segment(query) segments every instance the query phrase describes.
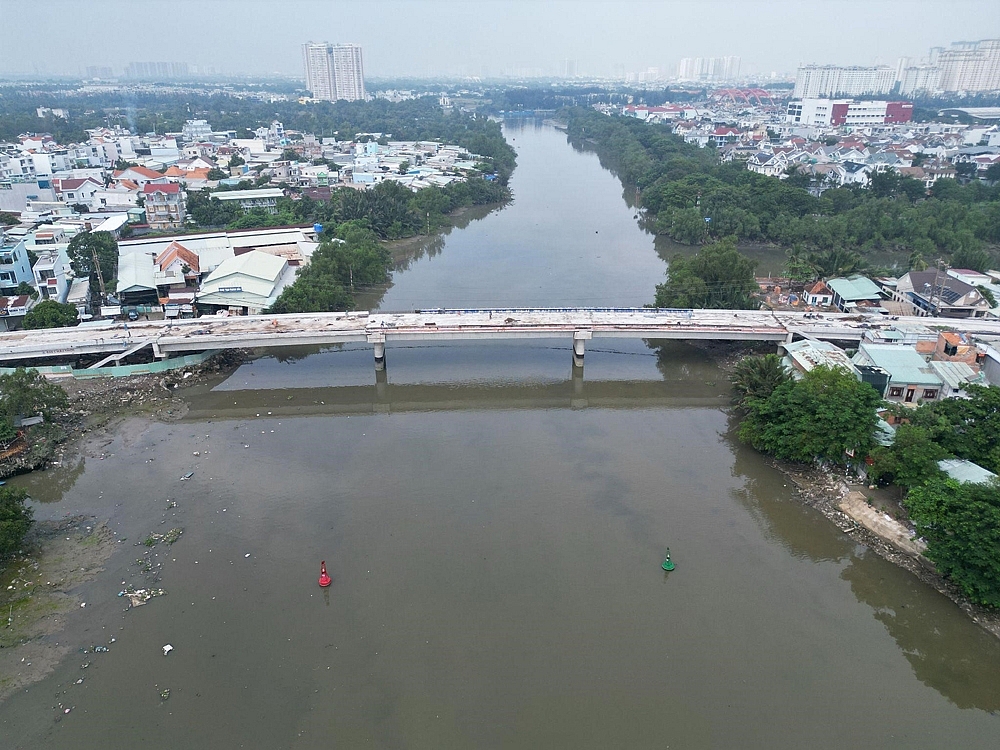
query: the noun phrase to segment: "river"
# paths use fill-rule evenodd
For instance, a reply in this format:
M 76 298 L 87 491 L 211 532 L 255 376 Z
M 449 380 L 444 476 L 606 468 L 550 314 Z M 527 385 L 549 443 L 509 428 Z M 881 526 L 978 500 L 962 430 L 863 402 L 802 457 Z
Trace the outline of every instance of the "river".
M 370 348 L 357 346 L 262 355 L 224 379 L 184 390 L 189 411 L 177 422 L 129 422 L 104 443 L 92 443 L 74 465 L 16 479 L 32 491 L 39 519 L 86 512 L 108 520 L 123 541 L 102 574 L 78 592 L 88 606 L 72 614 L 60 638 L 75 650 L 50 676 L 0 705 L 0 746 L 22 748 L 356 748 L 886 748 L 995 747 L 1000 733 L 1000 646 L 945 598 L 852 540 L 795 498 L 787 480 L 732 436 L 725 376 L 702 352 L 678 342 L 653 349 L 638 341 L 602 339 L 587 350 L 584 374 L 572 368 L 569 341 L 389 346 L 386 377 L 375 378 Z M 513 203 L 496 212 L 469 212 L 453 231 L 418 244 L 374 301 L 384 310 L 473 305 L 638 305 L 649 301 L 666 268 L 652 237 L 639 230 L 615 177 L 553 129 L 526 122 L 505 131 L 519 152 Z M 135 578 L 147 533 L 183 526 L 181 540 L 151 552 L 168 594 L 127 613 L 117 591 Z M 319 560 L 327 560 L 334 585 L 318 588 Z M 667 575 L 659 566 L 667 545 L 678 567 Z M 110 644 L 108 653 L 77 654 L 96 644 Z

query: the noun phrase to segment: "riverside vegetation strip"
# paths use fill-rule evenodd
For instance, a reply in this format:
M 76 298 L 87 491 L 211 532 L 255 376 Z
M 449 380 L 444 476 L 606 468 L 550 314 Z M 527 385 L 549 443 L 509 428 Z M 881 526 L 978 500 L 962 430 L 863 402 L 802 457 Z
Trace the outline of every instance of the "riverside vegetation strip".
M 626 187 L 639 189 L 648 224 L 657 232 L 684 244 L 697 244 L 733 235 L 739 242 L 768 242 L 792 249 L 789 270 L 799 275 L 811 276 L 805 256 L 812 250 L 816 261 L 858 265 L 868 251 L 882 250 L 898 252 L 902 263 L 930 262 L 942 252 L 951 256 L 952 265 L 973 268 L 987 265 L 996 257 L 993 249 L 1000 241 L 1000 184 L 988 186 L 978 180 L 964 186 L 949 178 L 936 181 L 928 196 L 921 182 L 893 174 L 877 175 L 870 189 L 835 188 L 815 198 L 796 179 L 781 180 L 748 171 L 742 162 L 720 163 L 713 148 L 700 148 L 671 133 L 668 125 L 647 123 L 631 118 L 605 115 L 583 108 L 570 108 L 560 114 L 566 119 L 571 140 L 593 146 Z

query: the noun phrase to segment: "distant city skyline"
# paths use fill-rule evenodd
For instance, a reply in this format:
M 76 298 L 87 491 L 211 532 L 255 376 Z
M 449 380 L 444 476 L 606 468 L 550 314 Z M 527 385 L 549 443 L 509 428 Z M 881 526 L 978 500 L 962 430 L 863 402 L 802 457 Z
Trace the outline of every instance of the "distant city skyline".
M 933 47 L 946 47 L 957 41 L 1000 37 L 1000 4 L 993 0 L 769 0 L 709 0 L 696 4 L 681 2 L 529 0 L 385 0 L 381 2 L 290 0 L 278 5 L 260 0 L 173 1 L 173 13 L 157 19 L 154 40 L 141 12 L 122 12 L 123 5 L 136 10 L 145 6 L 116 0 L 0 0 L 0 18 L 10 31 L 0 52 L 0 74 L 85 76 L 90 69 L 121 76 L 131 63 L 147 61 L 186 62 L 192 71 L 231 75 L 281 75 L 303 79 L 302 45 L 310 39 L 348 40 L 363 46 L 368 77 L 500 77 L 504 75 L 591 77 L 617 77 L 657 69 L 672 78 L 682 58 L 741 58 L 740 74 L 766 77 L 773 73 L 791 77 L 800 65 L 895 65 L 901 56 L 920 60 Z M 44 28 L 59 31 L 59 55 L 39 42 Z M 221 30 L 207 39 L 189 34 L 193 17 L 201 28 Z M 489 34 L 470 33 L 486 25 Z

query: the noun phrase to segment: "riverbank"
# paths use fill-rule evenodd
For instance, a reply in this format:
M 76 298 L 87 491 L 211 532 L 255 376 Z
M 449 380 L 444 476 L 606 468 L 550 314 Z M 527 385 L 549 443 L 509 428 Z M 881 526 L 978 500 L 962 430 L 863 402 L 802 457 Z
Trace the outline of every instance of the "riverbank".
M 77 380 L 70 378 L 57 381 L 67 392 L 70 408 L 52 422 L 29 428 L 27 449 L 0 462 L 0 478 L 44 469 L 50 465 L 59 465 L 74 449 L 73 443 L 81 436 L 110 427 L 129 416 L 170 417 L 180 414 L 184 406 L 182 401 L 174 397 L 174 391 L 183 384 L 188 385 L 229 372 L 247 359 L 248 353 L 243 350 L 225 350 L 200 365 L 159 374 Z
M 77 593 L 80 585 L 94 579 L 114 552 L 117 541 L 103 518 L 76 516 L 66 519 L 35 522 L 25 539 L 22 552 L 0 568 L 0 701 L 48 675 L 72 648 L 58 639 L 72 611 L 86 606 Z M 40 443 L 35 443 L 24 460 L 3 464 L 4 476 L 54 468 L 65 470 L 82 455 L 104 459 L 104 450 L 123 429 L 133 429 L 124 423 L 134 419 L 138 430 L 151 421 L 176 421 L 184 416 L 187 404 L 177 395 L 185 388 L 226 375 L 248 359 L 248 351 L 230 349 L 198 366 L 165 374 L 66 382 L 71 408 L 51 425 Z
M 1000 612 L 970 602 L 959 587 L 938 572 L 931 561 L 921 555 L 915 555 L 908 546 L 897 543 L 896 534 L 888 532 L 882 533 L 872 524 L 868 527 L 845 511 L 843 502 L 851 492 L 863 495 L 872 506 L 887 514 L 892 513 L 903 525 L 907 526 L 904 506 L 890 497 L 856 481 L 852 482 L 844 472 L 829 468 L 794 464 L 765 456 L 769 464 L 789 478 L 797 489 L 796 495 L 802 503 L 816 509 L 854 540 L 870 548 L 884 559 L 910 572 L 920 580 L 951 600 L 972 620 L 994 636 L 1000 639 Z M 690 342 L 696 347 L 706 352 L 727 375 L 732 372 L 736 364 L 743 358 L 773 352 L 773 345 L 750 342 Z M 736 418 L 735 410 L 729 409 L 731 417 Z

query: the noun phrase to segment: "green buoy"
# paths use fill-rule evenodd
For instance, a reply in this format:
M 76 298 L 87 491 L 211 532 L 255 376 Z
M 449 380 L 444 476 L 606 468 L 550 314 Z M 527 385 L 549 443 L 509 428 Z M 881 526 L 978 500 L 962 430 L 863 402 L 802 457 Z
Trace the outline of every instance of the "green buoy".
M 665 554 L 665 558 L 661 566 L 665 571 L 670 571 L 674 570 L 675 566 L 671 559 L 670 552 L 668 547 Z

